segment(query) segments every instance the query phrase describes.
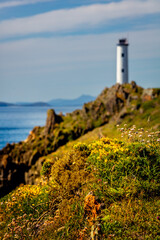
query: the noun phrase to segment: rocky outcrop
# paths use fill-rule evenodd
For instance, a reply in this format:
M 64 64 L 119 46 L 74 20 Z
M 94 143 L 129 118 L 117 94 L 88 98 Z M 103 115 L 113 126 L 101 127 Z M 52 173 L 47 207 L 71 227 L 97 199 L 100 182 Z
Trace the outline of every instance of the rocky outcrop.
M 37 127 L 39 126 L 34 127 L 25 141 L 15 144 L 7 144 L 6 147 L 0 150 L 0 197 L 1 197 L 8 193 L 15 188 L 20 184 L 34 184 L 36 179 L 40 175 L 40 171 L 43 163 L 43 157 L 41 160 L 40 157 L 49 153 L 55 150 L 55 146 L 52 144 L 54 140 L 53 131 L 58 123 L 59 124 L 62 120 L 62 115 L 57 115 L 54 110 L 50 109 L 47 113 L 47 118 L 45 127 Z
M 134 82 L 122 85 L 117 84 L 109 88 L 105 88 L 96 100 L 85 104 L 81 110 L 77 110 L 64 116 L 61 114 L 57 115 L 53 109 L 48 110 L 46 124 L 44 127 L 35 127 L 30 133 L 26 140 L 17 144 L 9 144 L 0 151 L 0 197 L 1 197 L 8 193 L 21 183 L 28 184 L 34 184 L 37 178 L 40 174 L 41 167 L 43 163 L 43 156 L 44 156 L 54 151 L 59 147 L 71 140 L 76 139 L 91 130 L 102 125 L 114 120 L 118 123 L 129 114 L 133 114 L 133 111 L 139 109 L 141 104 L 146 97 L 151 95 L 151 99 L 160 95 L 160 90 L 149 90 L 145 91 Z
M 24 173 L 29 170 L 27 164 L 24 163 L 19 161 L 18 157 L 14 160 L 11 153 L 10 155 L 9 152 L 8 153 L 3 155 L 2 153 L 0 156 L 0 196 L 3 196 L 8 193 L 21 183 L 25 183 Z M 8 144 L 7 147 L 8 150 L 13 148 L 12 147 L 12 146 Z
M 45 127 L 44 132 L 45 135 L 53 133 L 54 127 L 55 129 L 55 124 L 60 124 L 58 123 L 62 122 L 62 118 L 59 114 L 58 116 L 53 109 L 49 109 L 51 110 L 48 110 L 47 114 L 47 118 Z

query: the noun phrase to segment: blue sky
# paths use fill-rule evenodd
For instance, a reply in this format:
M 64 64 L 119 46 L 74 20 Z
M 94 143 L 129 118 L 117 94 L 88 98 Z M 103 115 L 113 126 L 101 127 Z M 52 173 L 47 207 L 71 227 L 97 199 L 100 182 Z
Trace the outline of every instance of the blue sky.
M 126 37 L 129 41 L 129 81 L 134 80 L 139 85 L 146 88 L 153 87 L 160 87 L 160 0 L 45 0 L 0 0 L 0 101 L 16 102 L 19 101 L 48 101 L 54 98 L 66 98 L 70 99 L 75 98 L 83 94 L 88 94 L 96 96 L 102 91 L 104 87 L 109 87 L 115 84 L 116 80 L 116 45 L 119 38 Z

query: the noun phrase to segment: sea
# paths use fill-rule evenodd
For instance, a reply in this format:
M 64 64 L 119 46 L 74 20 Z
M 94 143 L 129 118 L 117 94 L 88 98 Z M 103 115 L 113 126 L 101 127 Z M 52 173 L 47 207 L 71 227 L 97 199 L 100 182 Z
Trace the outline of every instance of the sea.
M 7 143 L 16 143 L 25 140 L 29 134 L 30 131 L 36 126 L 44 126 L 46 121 L 47 114 L 47 110 L 53 108 L 51 107 L 42 106 L 40 107 L 35 107 L 37 106 L 32 107 L 24 106 L 26 107 L 18 106 L 13 106 L 11 107 L 0 107 L 0 149 L 1 149 L 6 146 Z M 62 112 L 64 115 L 73 111 L 76 109 L 81 108 L 78 106 L 71 106 L 67 107 L 54 107 L 55 112 L 57 113 Z

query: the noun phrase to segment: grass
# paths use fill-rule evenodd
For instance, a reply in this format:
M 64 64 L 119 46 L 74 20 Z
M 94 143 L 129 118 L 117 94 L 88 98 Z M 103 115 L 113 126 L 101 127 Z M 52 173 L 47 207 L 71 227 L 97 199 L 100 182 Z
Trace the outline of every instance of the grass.
M 19 187 L 0 200 L 0 239 L 6 240 L 17 239 L 35 239 L 58 240 L 62 239 L 75 240 L 99 239 L 103 240 L 108 239 L 152 239 L 156 240 L 160 239 L 160 209 L 159 207 L 160 201 L 160 102 L 159 89 L 154 89 L 154 95 L 156 97 L 149 101 L 144 101 L 141 97 L 143 88 L 132 89 L 130 84 L 125 85 L 126 93 L 130 91 L 131 95 L 130 102 L 124 108 L 124 114 L 120 115 L 117 111 L 113 119 L 105 115 L 104 108 L 108 90 L 106 88 L 93 105 L 90 103 L 84 105 L 83 112 L 77 110 L 73 114 L 69 114 L 64 117 L 64 121 L 54 126 L 54 140 L 50 137 L 44 139 L 40 136 L 36 141 L 32 143 L 31 147 L 35 155 L 39 153 L 41 155 L 53 152 L 43 158 L 44 162 L 39 183 L 33 186 L 27 185 Z M 104 122 L 102 117 L 107 117 L 108 124 L 101 126 Z M 34 128 L 41 134 L 44 128 Z M 118 98 L 124 101 L 124 96 L 119 93 Z M 19 152 L 19 148 L 15 148 L 15 157 Z M 28 146 L 26 142 L 22 147 L 26 150 Z M 94 128 L 96 128 L 88 133 L 87 131 Z M 42 151 L 44 146 L 44 154 Z
M 160 149 L 159 132 L 146 132 L 143 128 L 138 129 L 134 126 L 128 129 L 127 125 L 118 127 L 119 132 L 113 124 L 114 131 L 119 137 L 119 139 L 113 139 L 106 137 L 99 139 L 98 135 L 99 131 L 103 131 L 104 126 L 99 129 L 94 130 L 94 132 L 81 137 L 82 142 L 74 141 L 56 151 L 55 153 L 48 155 L 42 169 L 42 173 L 41 182 L 35 186 L 21 186 L 0 200 L 0 238 L 5 239 L 75 239 L 84 240 L 97 235 L 101 239 L 160 239 L 160 232 L 159 228 L 160 220 L 160 208 L 159 210 L 160 198 L 159 194 L 160 188 Z M 94 142 L 90 137 L 95 138 Z

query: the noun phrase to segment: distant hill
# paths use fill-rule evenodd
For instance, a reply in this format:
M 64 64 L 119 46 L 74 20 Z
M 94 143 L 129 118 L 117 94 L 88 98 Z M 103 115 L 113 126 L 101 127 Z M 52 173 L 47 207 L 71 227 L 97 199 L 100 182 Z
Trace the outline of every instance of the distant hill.
M 75 99 L 53 99 L 48 102 L 35 102 L 31 103 L 25 102 L 9 103 L 5 102 L 0 102 L 0 107 L 18 106 L 29 107 L 45 106 L 60 107 L 78 106 L 83 106 L 83 104 L 91 101 L 95 100 L 95 97 L 88 95 L 81 95 L 81 96 Z
M 6 107 L 11 106 L 15 106 L 15 104 L 4 102 L 0 102 L 0 107 Z
M 16 103 L 16 106 L 22 106 L 26 107 L 24 106 L 28 107 L 41 106 L 50 106 L 48 103 L 42 102 L 26 103 L 28 102 L 24 103 L 26 102 L 22 103 Z
M 16 106 L 14 107 L 19 106 L 28 107 L 43 106 L 51 106 L 47 103 L 43 102 L 27 103 L 28 102 L 24 103 L 26 102 L 22 103 L 14 103 L 0 102 L 0 107 L 9 107 L 14 106 L 12 107 Z
M 48 102 L 48 104 L 54 107 L 71 106 L 81 106 L 85 103 L 95 100 L 96 97 L 95 97 L 88 95 L 81 95 L 81 96 L 75 99 L 53 99 Z

